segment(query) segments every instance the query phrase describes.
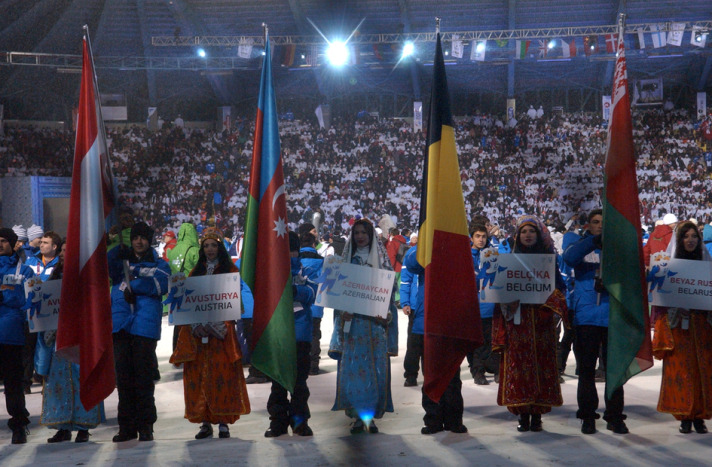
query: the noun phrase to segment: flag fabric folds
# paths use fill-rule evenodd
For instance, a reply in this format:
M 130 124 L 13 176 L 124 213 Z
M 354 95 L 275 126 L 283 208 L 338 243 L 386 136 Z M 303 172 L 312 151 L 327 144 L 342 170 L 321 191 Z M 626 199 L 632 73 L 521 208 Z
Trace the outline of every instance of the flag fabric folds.
M 251 364 L 288 390 L 292 392 L 296 379 L 296 344 L 287 220 L 286 195 L 281 157 L 275 94 L 273 89 L 269 39 L 266 37 L 255 131 L 241 267 L 242 278 L 252 291 L 254 298 L 252 351 Z
M 618 54 L 614 76 L 612 96 L 612 108 L 608 131 L 608 147 L 605 165 L 604 178 L 602 272 L 602 280 L 610 296 L 607 378 L 606 392 L 609 397 L 632 376 L 653 366 L 649 326 L 648 307 L 642 245 L 638 191 L 628 84 L 623 36 L 619 35 L 617 46 Z
M 617 44 L 617 40 L 616 35 L 612 34 L 606 34 L 605 37 L 606 49 L 606 53 L 615 53 L 615 49 Z
M 564 58 L 568 58 L 575 57 L 577 53 L 577 49 L 575 41 L 575 38 L 571 38 L 569 43 L 564 40 L 561 40 L 562 44 L 562 52 Z
M 652 37 L 653 47 L 656 48 L 661 48 L 667 46 L 667 36 L 665 32 L 666 25 L 663 23 L 659 24 L 654 24 L 650 26 L 651 33 Z
M 434 65 L 434 73 L 422 184 L 417 260 L 425 270 L 424 292 L 425 320 L 424 351 L 424 393 L 434 401 L 438 401 L 454 376 L 459 371 L 461 363 L 466 354 L 483 343 L 471 249 L 455 142 L 453 121 L 450 109 L 449 97 L 440 37 L 438 32 Z
M 522 59 L 526 58 L 531 41 L 529 40 L 525 40 L 523 41 L 517 40 L 515 44 L 515 59 Z
M 86 36 L 83 41 L 83 62 L 71 188 L 66 250 L 56 344 L 58 354 L 80 364 L 80 399 L 86 410 L 91 409 L 111 394 L 115 387 L 111 307 L 105 229 L 106 219 L 114 208 L 114 190 L 99 102 L 99 93 L 95 84 L 92 58 Z

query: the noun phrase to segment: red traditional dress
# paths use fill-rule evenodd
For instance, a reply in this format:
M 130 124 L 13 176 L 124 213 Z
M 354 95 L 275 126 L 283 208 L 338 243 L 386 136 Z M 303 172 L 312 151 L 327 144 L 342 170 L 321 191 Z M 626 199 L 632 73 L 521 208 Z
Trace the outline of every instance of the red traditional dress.
M 712 325 L 707 312 L 694 310 L 664 309 L 663 307 L 655 322 L 652 346 L 655 358 L 663 361 L 663 369 L 660 394 L 657 408 L 658 412 L 671 413 L 677 420 L 712 419 Z
M 556 358 L 557 335 L 556 330 L 556 314 L 564 318 L 567 310 L 564 295 L 556 288 L 546 302 L 540 305 L 522 304 L 520 310 L 521 320 L 520 324 L 514 324 L 514 318 L 503 316 L 500 306 L 495 307 L 492 328 L 492 350 L 502 352 L 500 363 L 500 381 L 497 399 L 498 405 L 505 406 L 512 414 L 543 414 L 551 411 L 551 407 L 561 406 L 563 402 L 559 380 Z
M 242 355 L 236 338 L 234 321 L 225 321 L 227 331 L 223 341 L 211 336 L 205 345 L 199 337 L 193 336 L 191 326 L 181 326 L 176 348 L 170 359 L 171 364 L 184 364 L 183 376 L 185 403 L 185 418 L 194 423 L 208 422 L 212 424 L 232 424 L 244 414 L 250 413 L 250 405 L 241 361 Z M 231 271 L 221 271 L 217 267 L 213 274 L 237 272 L 235 265 Z

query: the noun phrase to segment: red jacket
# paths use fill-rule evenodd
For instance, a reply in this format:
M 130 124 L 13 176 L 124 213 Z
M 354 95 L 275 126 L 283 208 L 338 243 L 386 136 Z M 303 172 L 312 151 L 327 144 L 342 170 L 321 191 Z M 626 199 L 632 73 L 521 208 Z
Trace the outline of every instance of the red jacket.
M 396 262 L 396 256 L 398 252 L 400 246 L 407 243 L 406 239 L 401 235 L 397 235 L 390 239 L 386 246 L 387 253 L 391 264 L 393 267 L 395 272 L 401 272 L 402 262 Z
M 657 252 L 666 250 L 670 241 L 671 241 L 673 234 L 673 230 L 671 226 L 665 224 L 656 226 L 650 235 L 647 243 L 643 246 L 644 262 L 647 268 L 650 264 L 650 259 L 651 255 Z

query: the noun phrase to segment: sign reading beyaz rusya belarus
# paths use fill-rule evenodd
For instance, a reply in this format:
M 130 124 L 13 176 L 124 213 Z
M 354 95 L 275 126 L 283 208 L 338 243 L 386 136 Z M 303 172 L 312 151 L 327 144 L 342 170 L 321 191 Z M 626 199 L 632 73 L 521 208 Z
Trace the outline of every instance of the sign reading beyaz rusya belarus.
M 712 310 L 712 262 L 670 258 L 666 252 L 656 252 L 651 257 L 651 267 L 646 278 L 648 285 L 648 298 L 650 303 L 657 306 L 672 307 L 701 310 Z
M 34 277 L 25 282 L 25 290 L 27 313 L 27 318 L 30 332 L 38 332 L 56 330 L 58 326 L 58 320 L 61 288 L 62 280 L 55 280 L 44 282 L 38 277 Z
M 170 279 L 168 295 L 163 303 L 169 306 L 169 325 L 182 325 L 198 323 L 239 320 L 241 315 L 240 296 L 240 273 L 234 273 L 188 277 L 181 273 L 173 274 Z
M 544 304 L 555 288 L 555 269 L 556 265 L 555 254 L 499 254 L 497 247 L 483 249 L 480 253 L 480 264 L 476 272 L 480 301 L 487 303 L 510 303 L 518 300 L 522 303 L 529 304 Z
M 321 274 L 317 281 L 319 285 L 314 305 L 322 306 L 359 314 L 376 317 L 387 318 L 391 295 L 395 279 L 396 272 L 342 262 L 340 257 L 330 256 L 325 259 Z

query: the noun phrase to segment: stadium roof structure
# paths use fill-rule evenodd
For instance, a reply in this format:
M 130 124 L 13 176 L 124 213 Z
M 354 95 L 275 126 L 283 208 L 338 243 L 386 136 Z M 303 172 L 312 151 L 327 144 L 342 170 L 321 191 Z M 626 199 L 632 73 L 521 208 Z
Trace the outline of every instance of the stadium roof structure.
M 276 92 L 284 110 L 324 103 L 357 105 L 396 116 L 407 116 L 412 110 L 412 100 L 427 100 L 434 49 L 435 17 L 440 17 L 450 87 L 456 112 L 467 113 L 471 107 L 495 107 L 502 110 L 507 97 L 516 98 L 519 106 L 538 101 L 574 109 L 600 105 L 600 98 L 611 86 L 615 56 L 607 47 L 607 35 L 615 33 L 619 13 L 626 13 L 625 39 L 630 80 L 662 77 L 666 95 L 678 101 L 690 100 L 695 93 L 712 88 L 712 10 L 710 0 L 588 0 L 179 0 L 0 0 L 0 102 L 5 108 L 5 118 L 69 120 L 78 98 L 82 26 L 88 24 L 101 92 L 125 96 L 131 121 L 142 120 L 149 105 L 170 119 L 180 113 L 187 119 L 213 118 L 217 105 L 255 106 L 263 46 L 263 22 L 268 24 L 272 42 Z M 339 70 L 327 64 L 327 43 L 345 39 L 352 58 Z M 405 42 L 414 42 L 415 54 L 404 59 L 400 56 Z M 472 52 L 484 40 L 480 55 Z M 461 49 L 462 57 L 452 55 Z

